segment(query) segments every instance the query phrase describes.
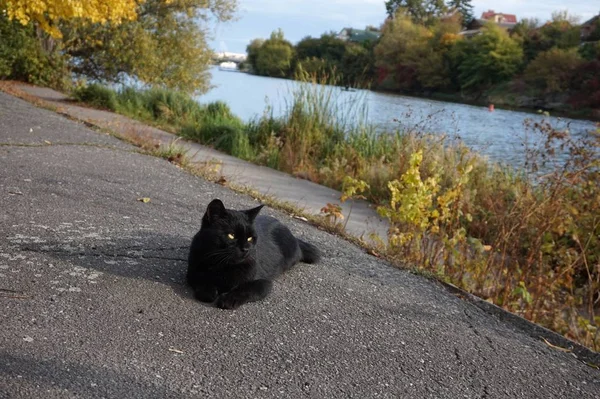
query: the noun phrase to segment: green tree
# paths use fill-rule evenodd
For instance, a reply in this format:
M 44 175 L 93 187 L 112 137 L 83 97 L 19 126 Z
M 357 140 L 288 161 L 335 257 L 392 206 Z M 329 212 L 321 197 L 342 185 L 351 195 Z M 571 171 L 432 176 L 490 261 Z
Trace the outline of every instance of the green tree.
M 449 53 L 456 41 L 460 39 L 459 33 L 461 29 L 460 18 L 433 19 L 430 26 L 424 26 L 416 23 L 407 15 L 400 14 L 393 20 L 388 20 L 384 26 L 382 38 L 375 48 L 375 55 L 376 65 L 379 70 L 382 81 L 383 87 L 412 91 L 446 90 L 452 85 L 451 72 L 451 60 Z
M 446 6 L 443 0 L 387 0 L 385 3 L 387 13 L 390 18 L 395 18 L 398 13 L 408 14 L 415 23 L 428 23 L 434 18 L 445 12 Z
M 471 0 L 448 0 L 447 5 L 448 9 L 455 9 L 461 14 L 462 18 L 461 22 L 463 26 L 467 26 L 474 18 L 473 9 L 473 5 L 471 4 Z
M 594 42 L 584 42 L 579 48 L 579 53 L 583 59 L 590 61 L 596 60 L 600 60 L 600 41 L 596 41 Z
M 579 17 L 571 16 L 565 12 L 553 13 L 553 19 L 540 27 L 533 25 L 538 20 L 528 21 L 523 21 L 514 28 L 513 37 L 520 37 L 526 61 L 528 62 L 536 58 L 538 54 L 556 47 L 563 49 L 568 49 L 580 45 L 580 29 L 576 22 Z
M 63 38 L 63 50 L 72 60 L 71 66 L 74 72 L 97 80 L 111 82 L 120 82 L 127 77 L 137 79 L 145 83 L 191 92 L 195 91 L 202 92 L 208 89 L 209 76 L 207 70 L 210 61 L 211 53 L 206 40 L 208 29 L 207 21 L 211 18 L 218 21 L 225 21 L 231 19 L 236 8 L 236 0 L 147 0 L 138 6 L 137 19 L 121 23 L 89 24 L 77 20 L 67 23 L 62 28 Z
M 540 53 L 527 67 L 524 72 L 524 77 L 527 82 L 535 87 L 549 93 L 559 93 L 568 91 L 573 77 L 573 73 L 584 63 L 576 48 L 565 50 L 557 48 Z
M 600 18 L 593 23 L 591 31 L 589 36 L 585 38 L 586 41 L 591 42 L 595 42 L 600 41 Z
M 461 30 L 461 23 L 459 18 L 452 18 L 437 21 L 430 29 L 431 35 L 424 47 L 420 57 L 416 59 L 417 78 L 422 87 L 429 90 L 443 90 L 447 89 L 452 85 L 451 72 L 451 63 L 450 52 L 458 40 L 462 37 L 458 34 Z
M 66 60 L 62 55 L 59 47 L 55 46 L 53 51 L 46 51 L 38 38 L 38 34 L 46 36 L 36 30 L 32 22 L 25 25 L 16 20 L 10 21 L 6 15 L 0 13 L 0 79 L 9 79 L 23 81 L 38 85 L 55 87 L 61 89 L 65 86 L 68 73 Z
M 427 51 L 427 42 L 433 35 L 429 29 L 422 25 L 414 23 L 408 15 L 399 13 L 395 19 L 386 21 L 384 25 L 381 39 L 375 48 L 376 67 L 384 74 L 381 84 L 390 89 L 397 89 L 413 91 L 420 89 L 420 83 L 417 77 L 417 71 L 422 58 Z
M 256 58 L 256 64 L 254 67 L 255 72 L 260 75 L 278 77 L 288 77 L 293 68 L 294 50 L 292 44 L 284 38 L 283 32 L 279 29 L 271 34 L 271 37 L 265 41 L 258 51 Z
M 254 69 L 256 68 L 256 62 L 260 49 L 263 45 L 265 40 L 263 39 L 258 38 L 253 40 L 252 40 L 248 46 L 246 48 L 247 54 L 247 58 L 246 62 Z
M 342 83 L 344 86 L 355 87 L 368 87 L 373 79 L 374 63 L 373 46 L 356 44 L 357 43 L 349 43 L 346 48 L 344 55 L 341 61 L 340 70 L 342 74 Z
M 494 24 L 489 23 L 484 26 L 482 34 L 476 36 L 472 39 L 459 41 L 453 50 L 454 73 L 456 73 L 462 89 L 469 90 L 483 89 L 495 84 L 508 80 L 516 74 L 522 66 L 523 58 L 523 50 L 517 41 L 513 39 L 503 30 Z

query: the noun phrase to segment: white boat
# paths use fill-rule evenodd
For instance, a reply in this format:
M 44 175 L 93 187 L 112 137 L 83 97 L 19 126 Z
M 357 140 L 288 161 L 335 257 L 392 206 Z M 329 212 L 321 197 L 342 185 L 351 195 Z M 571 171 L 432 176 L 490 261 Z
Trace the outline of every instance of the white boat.
M 234 62 L 223 62 L 219 64 L 219 70 L 226 71 L 238 71 L 237 64 Z

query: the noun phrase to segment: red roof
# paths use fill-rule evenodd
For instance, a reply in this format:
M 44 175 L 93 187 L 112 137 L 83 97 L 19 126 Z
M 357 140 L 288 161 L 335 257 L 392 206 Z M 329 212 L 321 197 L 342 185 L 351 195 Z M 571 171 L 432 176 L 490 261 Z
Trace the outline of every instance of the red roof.
M 505 24 L 506 23 L 517 23 L 517 19 L 516 15 L 510 14 L 508 14 L 498 13 L 492 10 L 488 10 L 488 11 L 482 13 L 482 15 L 481 19 L 488 20 L 492 19 L 497 15 L 503 16 Z

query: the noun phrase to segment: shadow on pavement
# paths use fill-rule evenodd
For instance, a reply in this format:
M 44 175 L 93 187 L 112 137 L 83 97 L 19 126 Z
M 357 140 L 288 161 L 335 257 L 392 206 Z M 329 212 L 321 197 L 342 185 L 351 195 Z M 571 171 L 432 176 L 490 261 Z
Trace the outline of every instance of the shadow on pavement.
M 62 241 L 58 240 L 54 241 L 49 240 L 42 243 L 25 243 L 20 245 L 21 251 L 32 252 L 47 256 L 62 262 L 68 262 L 74 266 L 122 277 L 136 279 L 143 279 L 168 285 L 180 296 L 192 298 L 192 292 L 187 288 L 185 280 L 187 268 L 187 260 L 190 238 L 146 231 L 131 232 L 127 237 L 97 240 L 89 239 Z
M 38 384 L 45 384 L 50 389 L 79 393 L 86 396 L 90 394 L 90 390 L 95 388 L 98 397 L 128 398 L 132 397 L 161 399 L 171 397 L 177 397 L 176 393 L 168 390 L 163 386 L 156 385 L 134 378 L 121 370 L 111 370 L 107 368 L 57 360 L 28 358 L 13 355 L 6 352 L 0 352 L 0 379 L 20 385 L 23 392 L 30 388 L 35 391 L 39 389 Z

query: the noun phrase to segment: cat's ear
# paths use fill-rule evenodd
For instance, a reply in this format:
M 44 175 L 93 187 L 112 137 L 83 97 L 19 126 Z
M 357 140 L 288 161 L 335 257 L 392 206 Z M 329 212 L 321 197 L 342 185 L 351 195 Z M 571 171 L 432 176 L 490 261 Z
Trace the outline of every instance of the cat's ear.
M 250 221 L 254 221 L 254 220 L 264 205 L 260 205 L 260 206 L 244 211 L 250 220 Z
M 203 217 L 203 221 L 209 222 L 217 219 L 221 217 L 225 214 L 225 209 L 224 205 L 221 200 L 217 199 L 213 199 L 209 204 Z

